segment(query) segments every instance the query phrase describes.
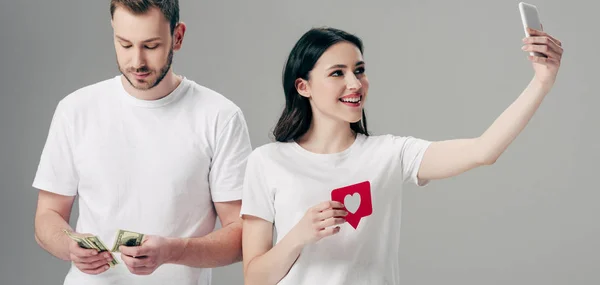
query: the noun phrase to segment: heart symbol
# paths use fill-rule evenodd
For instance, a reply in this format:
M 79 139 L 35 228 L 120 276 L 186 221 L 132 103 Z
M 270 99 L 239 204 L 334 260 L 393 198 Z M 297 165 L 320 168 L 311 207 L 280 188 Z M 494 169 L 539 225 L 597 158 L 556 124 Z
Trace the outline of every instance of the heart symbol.
M 344 199 L 344 204 L 346 208 L 350 213 L 354 214 L 358 209 L 360 205 L 361 201 L 361 197 L 359 193 L 355 193 L 351 195 L 350 194 L 346 195 Z

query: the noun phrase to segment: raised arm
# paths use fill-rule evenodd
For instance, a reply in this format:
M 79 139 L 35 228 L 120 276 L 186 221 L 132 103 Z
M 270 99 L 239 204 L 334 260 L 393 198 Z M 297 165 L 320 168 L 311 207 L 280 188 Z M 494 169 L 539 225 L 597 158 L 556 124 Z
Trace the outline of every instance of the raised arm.
M 534 51 L 542 53 L 548 57 L 529 56 L 529 60 L 532 61 L 535 75 L 529 84 L 521 94 L 493 123 L 481 136 L 475 138 L 450 140 L 433 142 L 425 153 L 418 174 L 419 179 L 429 180 L 446 178 L 457 175 L 479 166 L 493 164 L 521 132 L 528 123 L 554 84 L 559 68 L 563 51 L 560 41 L 542 31 L 530 30 L 531 37 L 525 38 L 523 50 L 529 52 Z

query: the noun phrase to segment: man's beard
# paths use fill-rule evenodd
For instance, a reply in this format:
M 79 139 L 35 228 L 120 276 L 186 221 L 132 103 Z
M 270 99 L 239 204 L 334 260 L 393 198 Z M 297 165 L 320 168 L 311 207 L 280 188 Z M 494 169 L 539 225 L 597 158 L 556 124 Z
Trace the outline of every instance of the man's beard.
M 147 90 L 151 89 L 156 86 L 162 81 L 169 71 L 172 63 L 173 55 L 173 49 L 171 48 L 169 52 L 167 60 L 164 66 L 160 70 L 159 75 L 154 82 L 146 82 L 141 84 L 144 84 L 140 86 L 135 84 L 128 76 L 128 74 L 133 72 L 138 73 L 146 73 L 150 71 L 147 66 L 143 66 L 139 68 L 133 69 L 135 68 L 129 68 L 125 73 L 119 64 L 117 59 L 117 65 L 119 70 L 124 76 L 131 86 L 138 90 Z

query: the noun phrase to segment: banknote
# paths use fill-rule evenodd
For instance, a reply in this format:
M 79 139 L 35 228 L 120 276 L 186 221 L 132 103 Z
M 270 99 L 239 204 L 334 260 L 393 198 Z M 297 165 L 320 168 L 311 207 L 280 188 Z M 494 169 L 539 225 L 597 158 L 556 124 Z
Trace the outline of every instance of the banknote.
M 85 237 L 83 236 L 79 236 L 67 230 L 63 230 L 67 236 L 69 236 L 73 240 L 78 243 L 80 247 L 88 249 L 94 249 L 100 252 L 108 252 L 108 248 L 104 244 L 97 236 L 89 236 Z M 111 252 L 112 261 L 108 263 L 112 267 L 120 263 L 114 258 L 114 256 Z
M 117 233 L 116 239 L 111 251 L 114 252 L 119 252 L 119 246 L 123 245 L 124 246 L 137 246 L 141 245 L 144 235 L 144 234 L 139 233 L 120 229 Z

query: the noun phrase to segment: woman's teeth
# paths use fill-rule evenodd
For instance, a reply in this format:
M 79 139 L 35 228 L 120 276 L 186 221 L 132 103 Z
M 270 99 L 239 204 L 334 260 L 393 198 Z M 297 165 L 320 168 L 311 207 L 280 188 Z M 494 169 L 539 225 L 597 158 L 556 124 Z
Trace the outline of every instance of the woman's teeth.
M 348 103 L 357 103 L 361 101 L 361 98 L 359 97 L 355 97 L 351 98 L 341 98 L 340 101 Z

